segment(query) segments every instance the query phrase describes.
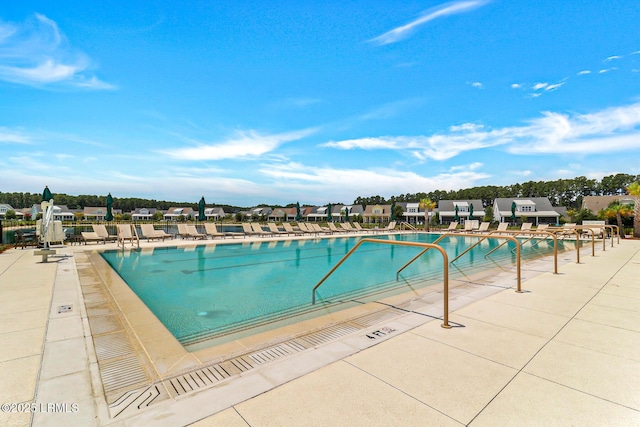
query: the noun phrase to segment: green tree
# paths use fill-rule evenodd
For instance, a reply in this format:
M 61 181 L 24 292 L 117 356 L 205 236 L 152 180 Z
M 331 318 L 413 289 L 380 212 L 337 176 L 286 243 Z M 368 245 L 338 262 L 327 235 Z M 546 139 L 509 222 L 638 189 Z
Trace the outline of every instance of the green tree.
M 162 221 L 164 217 L 162 212 L 160 211 L 156 211 L 152 216 L 152 220 L 155 221 Z
M 640 238 L 640 182 L 635 182 L 630 185 L 627 188 L 629 195 L 634 196 L 634 218 L 633 237 Z
M 428 198 L 424 198 L 420 200 L 419 204 L 420 208 L 424 209 L 425 211 L 425 229 L 427 232 L 430 231 L 429 224 L 429 212 L 437 206 L 436 202 L 435 202 Z
M 604 211 L 607 218 L 616 218 L 617 224 L 621 232 L 621 237 L 625 239 L 624 227 L 622 218 L 631 216 L 633 213 L 633 211 L 629 205 L 619 203 L 619 201 L 615 201 L 608 206 Z
M 9 219 L 16 219 L 17 216 L 15 211 L 13 210 L 7 210 L 5 214 L 5 219 L 11 220 Z

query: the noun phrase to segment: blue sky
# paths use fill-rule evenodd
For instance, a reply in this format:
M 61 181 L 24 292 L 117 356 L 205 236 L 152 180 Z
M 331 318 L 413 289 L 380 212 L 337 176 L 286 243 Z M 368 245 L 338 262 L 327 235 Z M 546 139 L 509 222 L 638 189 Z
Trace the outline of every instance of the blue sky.
M 585 176 L 596 179 L 616 173 L 640 174 L 640 9 L 636 1 L 546 1 L 469 0 L 449 2 L 429 1 L 298 1 L 200 1 L 59 2 L 26 0 L 3 3 L 0 19 L 0 192 L 40 192 L 47 184 L 54 193 L 106 195 L 196 202 L 203 194 L 208 203 L 247 206 L 258 204 L 352 202 L 357 196 L 392 195 Z

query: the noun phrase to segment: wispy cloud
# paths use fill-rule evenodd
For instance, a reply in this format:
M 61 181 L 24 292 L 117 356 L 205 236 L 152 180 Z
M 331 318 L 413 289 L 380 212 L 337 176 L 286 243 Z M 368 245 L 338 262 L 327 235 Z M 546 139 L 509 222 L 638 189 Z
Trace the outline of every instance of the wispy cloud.
M 23 134 L 22 132 L 16 131 L 2 127 L 0 127 L 0 143 L 9 144 L 30 144 L 33 142 L 29 136 Z
M 352 149 L 373 150 L 394 150 L 405 151 L 423 161 L 429 159 L 441 161 L 452 158 L 464 152 L 503 145 L 506 151 L 514 154 L 561 153 L 577 153 L 584 154 L 605 153 L 640 148 L 640 103 L 628 106 L 612 108 L 590 114 L 576 114 L 572 115 L 550 112 L 544 113 L 542 117 L 530 121 L 528 125 L 493 129 L 470 123 L 451 127 L 448 132 L 425 136 L 393 136 L 373 137 L 323 143 L 324 147 L 348 150 Z
M 446 3 L 435 7 L 425 11 L 421 17 L 404 25 L 393 29 L 368 41 L 380 45 L 395 43 L 408 37 L 416 28 L 429 22 L 435 19 L 457 14 L 468 12 L 482 6 L 490 2 L 487 0 L 472 0 L 468 1 L 462 1 Z
M 256 131 L 251 130 L 247 131 L 238 131 L 229 138 L 222 142 L 210 144 L 200 143 L 195 147 L 183 148 L 179 148 L 171 150 L 164 150 L 160 152 L 173 158 L 185 160 L 217 160 L 239 158 L 249 159 L 259 157 L 275 150 L 284 143 L 299 140 L 316 132 L 316 128 L 277 134 L 261 134 Z
M 619 55 L 612 55 L 603 60 L 603 62 L 608 62 L 616 60 L 622 59 L 623 57 Z
M 593 72 L 589 70 L 582 70 L 577 73 L 577 75 L 585 75 L 590 74 Z
M 477 81 L 475 82 L 468 82 L 466 83 L 475 88 L 482 89 L 484 87 L 482 83 Z
M 13 24 L 0 22 L 0 79 L 12 83 L 34 86 L 44 86 L 57 83 L 92 89 L 115 89 L 113 85 L 101 81 L 88 71 L 91 66 L 91 61 L 85 54 L 72 49 L 54 21 L 41 14 L 35 14 L 34 17 L 21 24 Z

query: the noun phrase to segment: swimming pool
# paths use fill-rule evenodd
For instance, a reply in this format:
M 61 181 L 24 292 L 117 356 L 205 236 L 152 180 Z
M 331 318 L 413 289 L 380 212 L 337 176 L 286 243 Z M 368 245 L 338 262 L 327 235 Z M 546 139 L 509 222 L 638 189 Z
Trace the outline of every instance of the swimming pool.
M 311 291 L 316 284 L 361 238 L 339 237 L 323 239 L 245 242 L 234 244 L 214 244 L 185 247 L 166 247 L 137 251 L 105 251 L 100 254 L 184 347 L 204 341 L 232 335 L 248 328 L 298 316 L 317 316 L 374 300 L 381 295 L 429 286 L 442 281 L 442 257 L 438 251 L 429 251 L 402 273 L 402 281 L 396 282 L 395 272 L 419 252 L 420 248 L 390 245 L 364 244 L 317 290 L 317 304 L 311 305 Z M 452 275 L 458 271 L 486 269 L 499 264 L 510 265 L 515 258 L 510 249 L 515 246 L 511 243 L 487 259 L 483 255 L 502 242 L 487 240 L 455 263 Z M 452 259 L 478 238 L 454 237 L 440 243 Z M 378 237 L 403 241 L 432 242 L 439 236 L 428 234 L 404 234 Z M 549 254 L 553 250 L 548 244 L 523 247 L 522 258 Z

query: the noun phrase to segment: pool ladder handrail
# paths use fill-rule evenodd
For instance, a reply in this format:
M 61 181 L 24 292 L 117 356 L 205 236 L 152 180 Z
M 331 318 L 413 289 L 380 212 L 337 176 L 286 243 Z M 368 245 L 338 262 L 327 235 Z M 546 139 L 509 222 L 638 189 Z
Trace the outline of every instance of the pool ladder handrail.
M 505 239 L 509 241 L 513 241 L 516 245 L 516 264 L 517 286 L 516 292 L 521 293 L 521 246 L 518 240 L 511 236 L 497 236 L 487 233 L 444 233 L 432 243 L 435 245 L 442 240 L 448 237 L 471 237 L 482 238 L 480 240 L 464 251 L 453 260 L 450 262 L 452 263 L 466 253 L 483 241 L 487 239 Z M 397 278 L 402 270 L 403 270 L 416 260 L 431 248 L 426 248 L 397 271 L 396 276 Z
M 316 298 L 316 290 L 332 273 L 364 243 L 389 244 L 394 245 L 420 247 L 429 249 L 433 248 L 438 250 L 443 257 L 443 282 L 444 304 L 443 324 L 440 326 L 447 329 L 451 328 L 448 321 L 448 305 L 449 301 L 448 282 L 449 274 L 448 265 L 449 265 L 447 252 L 443 248 L 435 244 L 431 243 L 397 241 L 381 240 L 379 239 L 365 238 L 362 239 L 346 254 L 342 258 L 314 287 L 312 291 L 312 304 L 315 304 Z M 425 250 L 420 253 L 427 252 Z

